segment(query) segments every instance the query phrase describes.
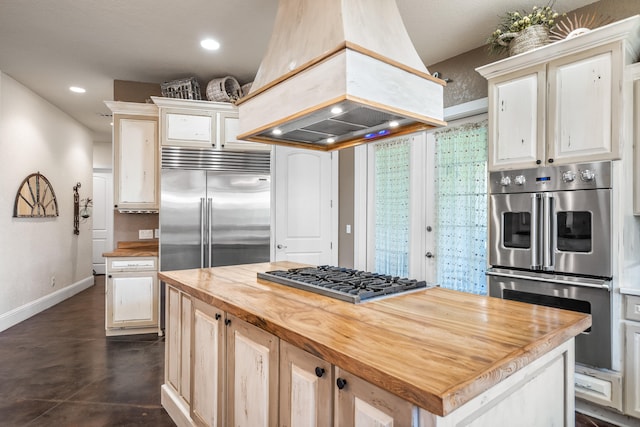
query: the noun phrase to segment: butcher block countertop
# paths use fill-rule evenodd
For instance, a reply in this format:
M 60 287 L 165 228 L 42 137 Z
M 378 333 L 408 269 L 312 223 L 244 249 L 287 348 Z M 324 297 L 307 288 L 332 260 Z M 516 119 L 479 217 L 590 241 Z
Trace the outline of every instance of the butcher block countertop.
M 255 273 L 305 266 L 289 262 L 278 262 L 188 270 L 161 272 L 159 278 L 191 296 L 234 315 L 371 383 L 439 416 L 444 416 L 547 352 L 575 336 L 592 324 L 590 315 L 463 293 L 441 288 L 433 288 L 380 300 L 353 304 L 259 279 Z
M 124 241 L 118 242 L 117 246 L 118 247 L 111 252 L 107 252 L 102 254 L 103 257 L 158 257 L 158 240 L 153 241 Z

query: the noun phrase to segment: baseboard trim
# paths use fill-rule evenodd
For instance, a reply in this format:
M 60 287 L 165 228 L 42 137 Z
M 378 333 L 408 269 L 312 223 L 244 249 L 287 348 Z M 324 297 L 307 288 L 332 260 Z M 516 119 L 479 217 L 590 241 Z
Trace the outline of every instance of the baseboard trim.
M 57 291 L 23 305 L 1 315 L 0 316 L 0 332 L 5 330 L 43 311 L 94 285 L 94 277 L 90 276 Z
M 178 427 L 194 427 L 195 424 L 191 418 L 188 409 L 184 407 L 184 402 L 171 387 L 164 383 L 161 387 L 161 404 Z

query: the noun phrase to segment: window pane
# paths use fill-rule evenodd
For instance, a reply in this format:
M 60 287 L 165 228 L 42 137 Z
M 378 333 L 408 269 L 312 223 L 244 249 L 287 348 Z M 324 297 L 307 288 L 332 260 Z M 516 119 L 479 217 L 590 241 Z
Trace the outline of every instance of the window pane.
M 409 162 L 410 146 L 409 139 L 405 138 L 375 144 L 375 268 L 375 272 L 408 278 L 409 256 L 409 217 L 410 167 Z
M 486 280 L 487 192 L 486 182 L 487 172 L 487 121 L 478 123 L 466 124 L 435 133 L 436 145 L 435 163 L 436 213 L 436 256 L 437 283 L 442 287 L 479 294 L 486 294 Z

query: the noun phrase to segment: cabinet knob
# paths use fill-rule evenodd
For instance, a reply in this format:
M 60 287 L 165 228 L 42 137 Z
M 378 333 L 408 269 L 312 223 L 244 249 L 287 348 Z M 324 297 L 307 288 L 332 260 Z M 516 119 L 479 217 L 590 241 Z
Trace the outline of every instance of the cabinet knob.
M 346 386 L 347 382 L 346 380 L 342 378 L 338 378 L 336 381 L 336 386 L 337 384 L 338 389 L 342 390 Z
M 554 161 L 554 159 L 553 158 L 549 158 L 548 161 L 548 163 L 553 163 Z
M 118 205 L 114 205 L 114 208 L 118 208 Z
M 229 325 L 231 322 L 231 320 L 229 319 L 225 319 L 225 325 Z
M 316 367 L 315 369 L 315 373 L 317 377 L 321 378 L 324 375 L 325 371 L 326 370 L 320 367 Z
M 108 278 L 112 278 L 112 275 L 108 275 Z
M 434 256 L 432 252 L 428 252 L 424 255 L 428 258 L 433 258 Z
M 536 164 L 539 165 L 543 162 L 540 160 L 536 160 Z
M 215 315 L 215 319 L 218 320 L 221 318 L 221 314 L 220 313 L 216 313 Z

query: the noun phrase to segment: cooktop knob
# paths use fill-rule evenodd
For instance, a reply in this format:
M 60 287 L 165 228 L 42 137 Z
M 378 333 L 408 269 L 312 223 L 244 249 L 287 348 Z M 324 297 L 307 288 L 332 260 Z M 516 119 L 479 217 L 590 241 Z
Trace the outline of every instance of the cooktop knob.
M 514 179 L 516 185 L 517 185 L 521 186 L 525 184 L 526 180 L 525 176 L 523 175 L 516 175 Z
M 564 171 L 562 174 L 562 178 L 564 182 L 572 182 L 574 181 L 576 176 L 575 172 L 568 170 L 570 171 Z
M 503 176 L 500 180 L 500 185 L 504 186 L 505 187 L 510 185 L 511 184 L 511 180 L 509 176 Z
M 581 171 L 581 179 L 586 182 L 589 182 L 594 180 L 595 178 L 595 172 L 591 170 L 587 169 Z

